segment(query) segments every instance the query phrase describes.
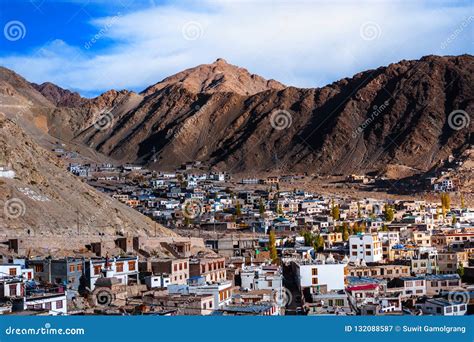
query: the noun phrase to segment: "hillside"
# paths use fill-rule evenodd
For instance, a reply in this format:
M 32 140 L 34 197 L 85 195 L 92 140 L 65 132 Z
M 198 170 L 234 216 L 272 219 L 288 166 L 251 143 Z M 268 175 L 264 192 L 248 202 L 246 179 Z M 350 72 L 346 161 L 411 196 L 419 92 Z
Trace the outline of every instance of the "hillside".
M 54 136 L 90 147 L 120 162 L 142 163 L 156 169 L 171 169 L 185 162 L 199 160 L 211 168 L 225 171 L 251 173 L 271 170 L 281 172 L 311 172 L 323 174 L 345 174 L 357 172 L 372 172 L 414 174 L 425 172 L 449 156 L 462 153 L 471 142 L 472 124 L 460 129 L 452 129 L 449 113 L 462 109 L 465 121 L 471 122 L 474 100 L 474 57 L 469 55 L 450 57 L 428 56 L 419 60 L 403 61 L 373 70 L 368 70 L 321 88 L 303 89 L 285 86 L 275 81 L 268 81 L 220 59 L 211 64 L 198 66 L 169 77 L 138 94 L 132 92 L 111 90 L 94 99 L 79 99 L 73 93 L 47 86 L 36 86 L 43 98 L 55 108 L 48 115 L 49 132 Z
M 0 227 L 0 235 L 6 234 L 10 237 L 15 236 L 55 236 L 102 235 L 131 234 L 144 235 L 148 233 L 154 234 L 155 230 L 154 222 L 136 211 L 105 195 L 100 193 L 84 183 L 78 178 L 67 172 L 59 159 L 47 150 L 41 147 L 15 123 L 0 112 L 0 165 L 8 167 L 16 173 L 14 179 L 0 177 L 0 202 L 1 206 Z M 157 224 L 156 231 L 162 236 L 177 236 L 173 232 Z

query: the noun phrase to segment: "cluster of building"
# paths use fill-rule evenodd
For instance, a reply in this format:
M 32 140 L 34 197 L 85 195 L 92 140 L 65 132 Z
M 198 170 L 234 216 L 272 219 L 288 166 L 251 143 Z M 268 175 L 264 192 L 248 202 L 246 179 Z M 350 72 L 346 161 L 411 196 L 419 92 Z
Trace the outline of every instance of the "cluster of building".
M 59 314 L 238 315 L 462 315 L 472 313 L 474 301 L 474 211 L 462 205 L 454 207 L 444 193 L 443 204 L 422 201 L 363 199 L 324 196 L 298 189 L 287 190 L 296 181 L 306 175 L 275 176 L 234 180 L 225 173 L 191 172 L 196 165 L 185 165 L 177 172 L 153 172 L 137 166 L 89 165 L 71 164 L 68 169 L 114 199 L 132 207 L 167 227 L 201 240 L 204 248 L 196 251 L 188 240 L 163 244 L 168 252 L 166 257 L 155 255 L 141 245 L 142 237 L 116 237 L 116 247 L 120 250 L 111 256 L 94 243 L 88 248 L 97 255 L 71 256 L 62 258 L 22 255 L 17 242 L 8 241 L 12 254 L 6 253 L 0 266 L 0 301 L 3 313 Z

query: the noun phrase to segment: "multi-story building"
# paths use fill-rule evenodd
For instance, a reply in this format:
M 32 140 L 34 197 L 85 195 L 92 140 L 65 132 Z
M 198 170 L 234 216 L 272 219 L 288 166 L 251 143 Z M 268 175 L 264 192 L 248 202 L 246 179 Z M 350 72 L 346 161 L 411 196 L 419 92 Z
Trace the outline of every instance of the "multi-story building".
M 345 286 L 344 280 L 346 269 L 346 264 L 344 263 L 334 261 L 332 262 L 325 262 L 313 260 L 311 261 L 302 261 L 292 262 L 292 267 L 299 289 L 303 290 L 308 287 L 311 293 L 325 292 L 335 290 L 342 290 Z
M 449 274 L 456 273 L 461 263 L 464 266 L 468 266 L 468 253 L 463 251 L 464 252 L 438 252 L 438 265 L 439 273 L 444 274 Z
M 458 274 L 444 274 L 440 275 L 430 275 L 426 276 L 426 291 L 428 296 L 436 295 L 442 292 L 449 291 L 458 290 L 461 286 L 461 280 Z
M 206 282 L 219 282 L 226 279 L 225 257 L 212 257 L 206 256 L 208 257 L 190 259 L 189 263 L 190 267 L 189 273 L 191 277 L 204 277 Z
M 212 295 L 214 298 L 214 302 L 216 305 L 216 307 L 221 307 L 231 302 L 233 290 L 232 282 L 228 281 L 223 281 L 218 283 L 217 282 L 210 284 L 189 286 L 188 290 L 190 294 L 203 295 Z
M 35 281 L 61 284 L 73 290 L 78 290 L 80 285 L 80 279 L 83 274 L 83 271 L 85 260 L 73 258 L 67 258 L 63 259 L 33 259 L 27 260 L 27 265 L 34 269 Z
M 375 234 L 362 234 L 354 235 L 350 236 L 349 240 L 350 256 L 350 261 L 363 260 L 366 262 L 378 262 L 382 260 L 382 244 L 379 239 L 378 234 L 374 233 Z
M 448 300 L 441 298 L 433 298 L 431 299 L 427 299 L 424 303 L 415 305 L 420 309 L 421 309 L 423 313 L 427 315 L 446 316 L 458 316 L 465 315 L 467 311 L 467 307 L 466 303 L 448 301 Z
M 103 258 L 91 259 L 84 264 L 84 274 L 86 286 L 87 286 L 89 291 L 94 291 L 96 281 L 101 277 L 116 277 L 122 284 L 127 285 L 131 282 L 138 283 L 138 257 L 120 257 L 111 259 Z
M 241 283 L 241 288 L 245 290 L 268 290 L 281 291 L 283 284 L 283 279 L 280 268 L 272 265 L 270 266 L 263 266 L 257 267 L 255 266 L 245 267 L 240 271 Z
M 190 274 L 190 267 L 188 259 L 180 258 L 176 259 L 156 259 L 149 261 L 152 274 L 165 274 L 169 275 L 171 285 L 172 284 L 186 284 L 189 278 Z

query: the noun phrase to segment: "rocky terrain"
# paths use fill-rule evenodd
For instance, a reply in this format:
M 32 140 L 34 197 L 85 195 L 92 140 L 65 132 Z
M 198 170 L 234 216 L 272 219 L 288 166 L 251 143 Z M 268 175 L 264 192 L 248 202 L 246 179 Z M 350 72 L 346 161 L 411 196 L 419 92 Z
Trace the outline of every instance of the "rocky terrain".
M 0 112 L 0 165 L 16 172 L 14 178 L 0 178 L 0 235 L 15 236 L 52 236 L 84 236 L 114 236 L 118 234 L 127 234 L 144 235 L 157 233 L 161 236 L 177 236 L 172 232 L 160 225 L 156 225 L 149 218 L 95 190 L 65 170 L 65 166 L 56 156 L 42 147 L 16 124 Z
M 459 155 L 471 144 L 472 116 L 474 101 L 474 58 L 469 55 L 450 57 L 427 56 L 419 60 L 403 61 L 373 70 L 363 72 L 321 88 L 303 89 L 285 86 L 273 80 L 268 81 L 220 59 L 211 64 L 198 66 L 169 77 L 139 93 L 111 90 L 93 99 L 86 99 L 51 84 L 33 85 L 26 82 L 22 94 L 49 107 L 45 120 L 49 134 L 56 137 L 92 148 L 117 161 L 145 164 L 156 169 L 171 169 L 183 163 L 197 160 L 214 169 L 231 172 L 255 173 L 270 170 L 279 172 L 304 171 L 322 174 L 341 174 L 375 172 L 397 178 L 425 172 L 450 155 Z M 449 114 L 456 110 L 462 110 L 463 129 L 453 129 Z M 15 91 L 18 86 L 7 80 L 6 84 Z

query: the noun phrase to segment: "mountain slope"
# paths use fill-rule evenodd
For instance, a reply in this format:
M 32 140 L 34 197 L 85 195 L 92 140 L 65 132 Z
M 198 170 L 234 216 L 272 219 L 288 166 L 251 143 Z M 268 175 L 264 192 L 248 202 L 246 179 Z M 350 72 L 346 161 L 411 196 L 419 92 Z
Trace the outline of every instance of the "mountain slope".
M 0 178 L 0 202 L 1 206 L 0 227 L 1 232 L 10 236 L 43 235 L 56 236 L 99 235 L 99 234 L 115 236 L 116 233 L 126 233 L 142 235 L 155 232 L 155 224 L 147 217 L 97 191 L 66 171 L 60 160 L 50 152 L 41 147 L 15 123 L 0 112 L 0 166 L 7 166 L 16 172 L 15 178 Z M 175 236 L 176 234 L 158 224 L 156 230 L 162 236 Z
M 78 137 L 97 146 L 98 150 L 119 160 L 145 163 L 157 160 L 152 166 L 159 168 L 171 168 L 187 161 L 200 160 L 222 170 L 233 171 L 258 171 L 273 169 L 327 173 L 346 173 L 362 171 L 380 170 L 388 164 L 398 164 L 425 171 L 442 159 L 464 148 L 468 143 L 472 126 L 459 130 L 451 129 L 448 122 L 449 112 L 460 109 L 472 114 L 474 99 L 473 56 L 445 57 L 428 56 L 419 61 L 405 61 L 361 73 L 319 89 L 301 89 L 290 87 L 279 90 L 271 89 L 251 95 L 243 95 L 236 92 L 200 92 L 176 82 L 145 91 L 145 99 L 135 109 L 119 117 L 115 124 L 104 130 L 94 130 Z
M 171 169 L 185 162 L 198 160 L 215 169 L 233 172 L 256 172 L 268 170 L 303 171 L 330 174 L 376 171 L 386 170 L 389 165 L 407 167 L 416 172 L 426 171 L 451 154 L 461 153 L 469 144 L 472 124 L 458 130 L 450 127 L 450 112 L 463 109 L 464 118 L 471 121 L 474 103 L 474 57 L 469 55 L 450 57 L 427 56 L 419 60 L 405 61 L 363 72 L 321 88 L 305 89 L 286 87 L 275 81 L 267 81 L 220 59 L 213 63 L 186 70 L 155 84 L 141 93 L 109 91 L 94 99 L 84 99 L 80 106 L 70 106 L 72 94 L 45 87 L 39 89 L 54 109 L 48 114 L 48 128 L 52 135 L 92 147 L 118 161 L 141 163 L 157 169 Z

